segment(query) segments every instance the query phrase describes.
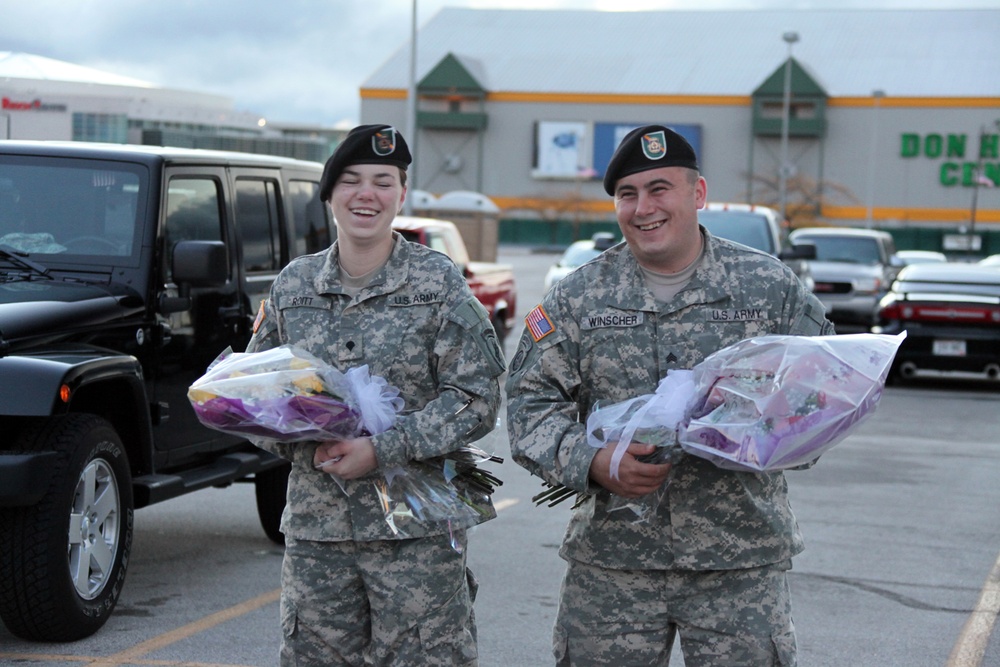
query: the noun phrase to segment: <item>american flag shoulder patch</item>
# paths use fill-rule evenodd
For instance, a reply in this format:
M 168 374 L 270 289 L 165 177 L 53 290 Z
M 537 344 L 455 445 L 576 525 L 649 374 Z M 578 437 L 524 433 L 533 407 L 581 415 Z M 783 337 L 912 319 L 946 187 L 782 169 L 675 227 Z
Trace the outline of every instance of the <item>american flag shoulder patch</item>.
M 254 322 L 252 331 L 255 335 L 263 322 L 265 318 L 265 308 L 266 300 L 261 300 L 260 302 L 259 309 Z
M 541 305 L 538 305 L 524 317 L 526 325 L 533 338 L 536 343 L 556 330 L 551 320 Z

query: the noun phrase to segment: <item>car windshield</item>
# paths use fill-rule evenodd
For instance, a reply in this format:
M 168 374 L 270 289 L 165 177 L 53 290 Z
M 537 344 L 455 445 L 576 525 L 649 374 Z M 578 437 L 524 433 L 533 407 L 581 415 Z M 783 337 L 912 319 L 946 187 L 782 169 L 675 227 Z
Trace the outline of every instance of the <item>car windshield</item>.
M 773 247 L 773 241 L 767 219 L 760 215 L 750 212 L 734 211 L 701 210 L 697 213 L 699 221 L 713 235 L 743 244 L 770 254 L 777 254 L 777 249 Z
M 51 160 L 4 155 L 0 160 L 0 244 L 19 252 L 33 255 L 128 256 L 133 252 L 140 191 L 146 179 L 141 166 L 114 162 L 101 163 L 90 160 Z
M 573 245 L 568 248 L 559 263 L 562 267 L 573 268 L 578 267 L 594 258 L 598 256 L 602 251 L 594 248 L 592 243 L 586 243 L 578 245 Z
M 840 262 L 864 264 L 876 264 L 880 262 L 877 242 L 871 238 L 826 236 L 812 236 L 804 235 L 795 237 L 795 243 L 808 243 L 816 246 L 816 261 Z

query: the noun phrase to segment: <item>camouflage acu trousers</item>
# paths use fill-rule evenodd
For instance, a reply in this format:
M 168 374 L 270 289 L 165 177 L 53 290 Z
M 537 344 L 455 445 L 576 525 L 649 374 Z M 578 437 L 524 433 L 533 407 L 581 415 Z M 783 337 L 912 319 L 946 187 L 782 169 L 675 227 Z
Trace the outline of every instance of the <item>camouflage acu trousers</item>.
M 554 632 L 553 649 L 558 667 L 658 667 L 668 665 L 674 640 L 679 634 L 685 667 L 784 667 L 796 665 L 796 646 L 786 574 L 789 563 L 746 570 L 697 572 L 677 571 L 610 570 L 570 561 L 562 585 L 560 605 Z
M 458 550 L 443 535 L 417 539 L 370 542 L 316 542 L 287 539 L 282 570 L 281 617 L 283 634 L 279 663 L 284 667 L 378 666 L 425 665 L 429 667 L 477 666 L 476 630 L 473 606 L 477 585 L 465 562 L 466 533 L 462 530 L 454 536 Z

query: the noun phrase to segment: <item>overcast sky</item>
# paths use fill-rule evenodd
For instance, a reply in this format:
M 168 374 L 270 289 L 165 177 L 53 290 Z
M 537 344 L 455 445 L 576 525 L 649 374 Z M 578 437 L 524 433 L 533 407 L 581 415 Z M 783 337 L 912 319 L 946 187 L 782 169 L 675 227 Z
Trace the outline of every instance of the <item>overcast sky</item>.
M 230 96 L 236 110 L 257 113 L 271 120 L 332 126 L 357 124 L 360 104 L 359 89 L 362 83 L 397 50 L 405 48 L 410 36 L 413 0 L 172 0 L 0 0 L 0 51 L 22 52 L 62 60 L 166 87 Z M 687 0 L 417 0 L 417 26 L 424 24 L 444 6 L 495 8 L 544 8 L 613 10 L 718 9 L 893 8 L 1000 8 L 1000 0 L 700 0 L 696 5 Z

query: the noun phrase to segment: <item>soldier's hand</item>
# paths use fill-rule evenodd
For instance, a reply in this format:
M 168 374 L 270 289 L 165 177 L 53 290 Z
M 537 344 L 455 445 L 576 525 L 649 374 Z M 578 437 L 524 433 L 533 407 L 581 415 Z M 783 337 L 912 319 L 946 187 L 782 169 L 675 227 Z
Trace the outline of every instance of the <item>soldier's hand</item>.
M 369 437 L 329 442 L 318 445 L 314 455 L 314 466 L 318 469 L 347 480 L 360 478 L 375 470 L 378 465 L 375 448 Z
M 617 479 L 612 477 L 610 471 L 611 461 L 615 448 L 611 446 L 601 448 L 592 460 L 589 473 L 591 479 L 613 493 L 628 498 L 635 498 L 655 491 L 664 483 L 671 469 L 671 464 L 656 464 L 640 462 L 637 458 L 652 453 L 655 448 L 651 445 L 641 444 L 632 442 L 629 446 L 619 464 Z

